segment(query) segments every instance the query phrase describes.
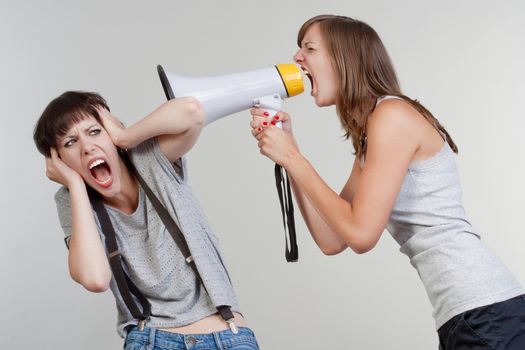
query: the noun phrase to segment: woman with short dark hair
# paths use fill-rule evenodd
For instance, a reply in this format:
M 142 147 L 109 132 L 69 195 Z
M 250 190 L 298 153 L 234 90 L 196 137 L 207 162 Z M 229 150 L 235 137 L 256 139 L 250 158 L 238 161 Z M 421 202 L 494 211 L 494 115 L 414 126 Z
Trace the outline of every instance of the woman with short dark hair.
M 38 149 L 46 158 L 47 176 L 62 186 L 55 196 L 61 225 L 65 233 L 69 249 L 69 270 L 72 278 L 91 292 L 101 292 L 111 288 L 117 302 L 119 335 L 126 336 L 125 349 L 137 349 L 147 345 L 149 349 L 182 348 L 195 345 L 212 349 L 258 349 L 254 334 L 246 325 L 220 252 L 217 238 L 213 233 L 199 204 L 187 182 L 188 178 L 184 157 L 197 140 L 204 123 L 204 114 L 198 101 L 188 97 L 168 101 L 133 126 L 126 128 L 111 114 L 105 100 L 96 93 L 69 91 L 50 102 L 35 126 L 34 139 Z

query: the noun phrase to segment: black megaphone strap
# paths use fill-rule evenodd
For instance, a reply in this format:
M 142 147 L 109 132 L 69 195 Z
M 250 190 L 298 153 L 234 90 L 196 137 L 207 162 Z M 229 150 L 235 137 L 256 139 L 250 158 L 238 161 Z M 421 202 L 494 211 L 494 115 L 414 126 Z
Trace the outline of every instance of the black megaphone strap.
M 295 226 L 294 209 L 291 189 L 290 188 L 290 182 L 287 171 L 277 164 L 275 164 L 275 173 L 276 185 L 280 203 L 284 229 L 285 233 L 285 257 L 288 262 L 294 262 L 298 261 L 298 250 Z

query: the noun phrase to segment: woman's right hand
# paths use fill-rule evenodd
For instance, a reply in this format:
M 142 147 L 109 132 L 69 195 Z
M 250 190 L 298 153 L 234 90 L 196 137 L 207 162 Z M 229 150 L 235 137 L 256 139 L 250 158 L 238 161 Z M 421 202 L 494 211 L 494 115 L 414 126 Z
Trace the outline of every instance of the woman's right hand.
M 61 160 L 55 148 L 51 148 L 50 151 L 51 156 L 46 158 L 46 175 L 49 179 L 62 185 L 68 188 L 76 181 L 83 181 L 82 177 L 78 173 L 72 169 Z
M 263 109 L 257 108 L 252 108 L 250 111 L 252 118 L 250 125 L 252 129 L 252 135 L 256 136 L 266 128 L 270 125 L 274 125 L 278 122 L 282 122 L 282 128 L 286 133 L 292 134 L 292 130 L 291 119 L 288 113 L 280 111 L 273 117 L 265 115 L 267 114 Z
M 265 155 L 276 163 L 286 168 L 289 164 L 291 160 L 295 159 L 300 152 L 296 141 L 293 136 L 291 129 L 291 123 L 289 115 L 284 112 L 278 112 L 275 116 L 271 117 L 261 109 L 251 109 L 252 119 L 251 124 L 252 130 L 252 134 L 258 142 L 258 146 L 261 154 Z M 282 128 L 275 127 L 277 122 L 282 122 Z

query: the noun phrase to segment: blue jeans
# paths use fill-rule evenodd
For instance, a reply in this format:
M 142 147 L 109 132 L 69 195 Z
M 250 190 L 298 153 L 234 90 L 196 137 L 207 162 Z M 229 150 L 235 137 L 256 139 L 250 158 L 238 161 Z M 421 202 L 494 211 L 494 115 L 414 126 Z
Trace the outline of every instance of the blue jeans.
M 137 327 L 133 326 L 128 331 L 124 345 L 124 350 L 191 350 L 258 350 L 259 348 L 254 334 L 251 329 L 244 327 L 239 327 L 239 333 L 234 335 L 229 329 L 222 331 L 205 334 L 181 334 L 164 331 L 153 328 L 145 327 L 143 331 L 139 331 Z
M 521 350 L 525 349 L 525 294 L 505 301 L 473 309 L 460 314 L 447 321 L 438 331 L 441 350 Z

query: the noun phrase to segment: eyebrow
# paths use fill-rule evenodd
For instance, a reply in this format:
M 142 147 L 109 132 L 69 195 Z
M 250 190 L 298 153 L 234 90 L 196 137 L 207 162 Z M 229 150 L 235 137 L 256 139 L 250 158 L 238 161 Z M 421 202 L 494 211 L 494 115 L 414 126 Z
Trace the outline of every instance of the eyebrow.
M 59 140 L 62 141 L 63 141 L 67 139 L 76 136 L 73 134 L 66 134 Z M 98 123 L 95 123 L 90 125 L 84 129 L 84 132 L 87 132 L 92 128 L 99 125 Z

